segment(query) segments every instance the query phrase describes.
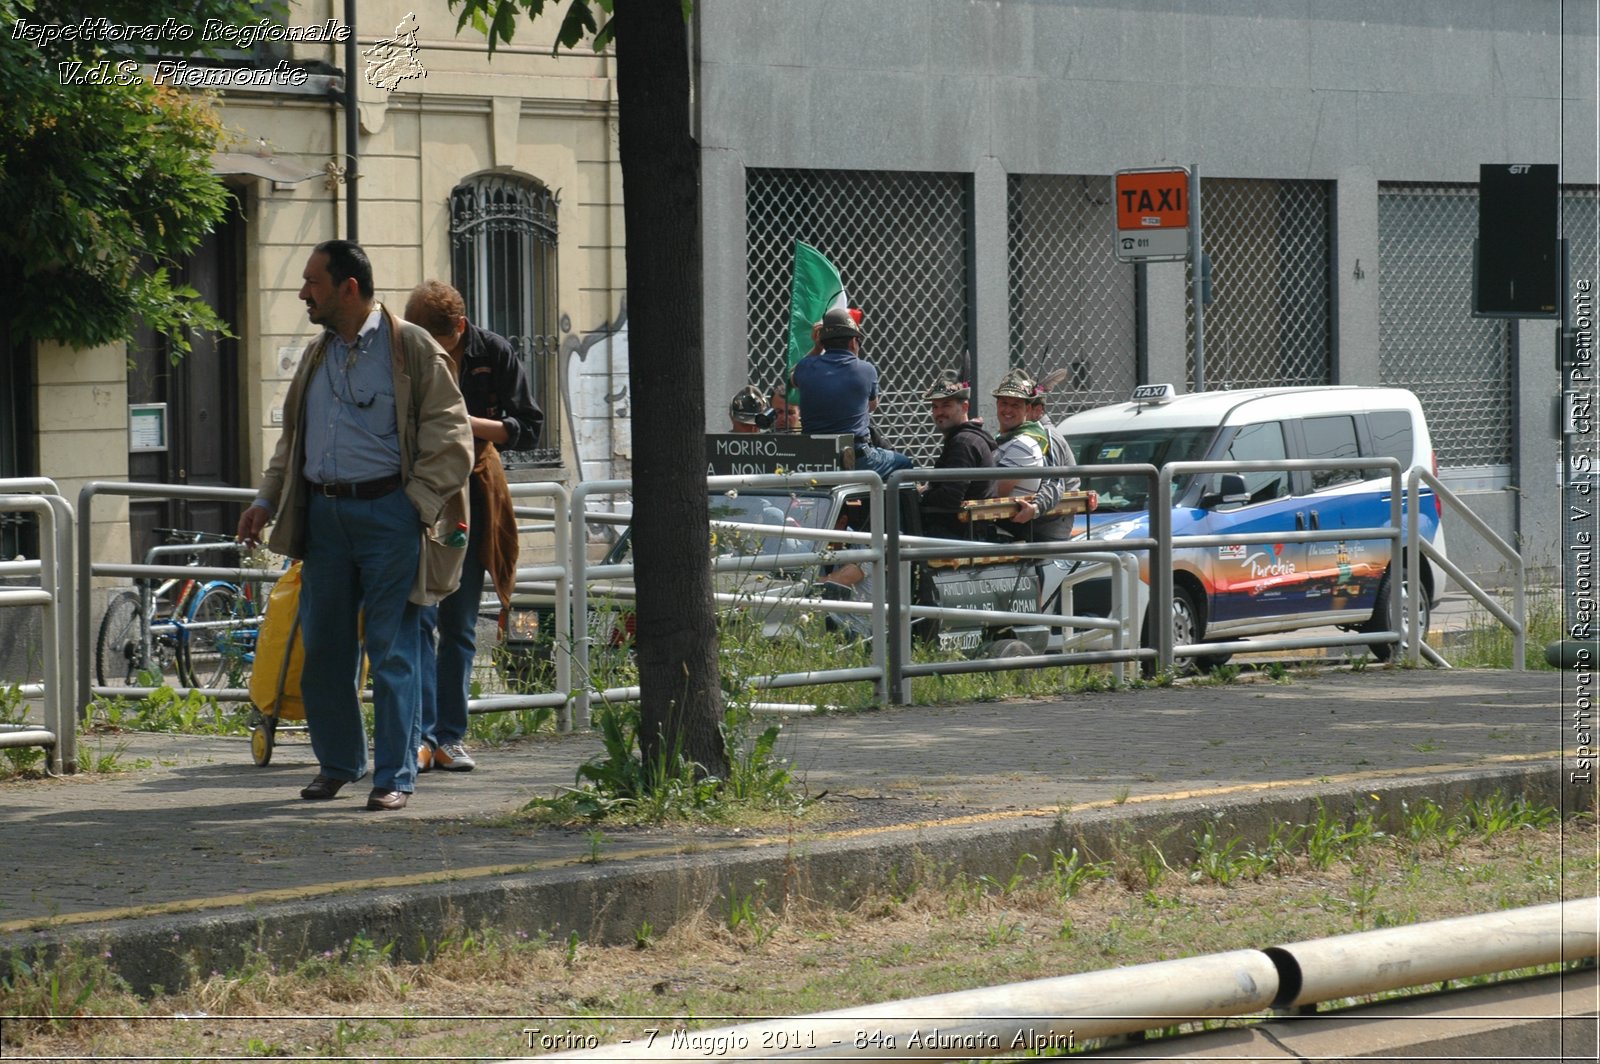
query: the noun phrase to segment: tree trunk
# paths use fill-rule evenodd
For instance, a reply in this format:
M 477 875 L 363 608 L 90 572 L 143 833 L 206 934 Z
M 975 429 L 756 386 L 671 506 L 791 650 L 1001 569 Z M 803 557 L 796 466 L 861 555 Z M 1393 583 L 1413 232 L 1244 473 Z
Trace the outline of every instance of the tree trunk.
M 725 776 L 729 762 L 718 725 L 721 714 L 717 627 L 709 558 L 708 503 L 705 487 L 701 243 L 699 217 L 699 157 L 691 134 L 687 27 L 679 0 L 621 0 L 616 38 L 620 160 L 623 183 L 634 455 L 633 544 L 637 577 L 636 647 L 642 693 L 640 743 L 646 766 L 669 766 L 676 752 L 716 776 Z

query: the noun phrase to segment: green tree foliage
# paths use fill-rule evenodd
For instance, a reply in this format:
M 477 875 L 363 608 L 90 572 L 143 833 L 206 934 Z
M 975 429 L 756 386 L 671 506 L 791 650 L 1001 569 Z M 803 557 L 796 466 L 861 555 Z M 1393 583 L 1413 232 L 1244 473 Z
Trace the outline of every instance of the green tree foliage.
M 224 214 L 229 193 L 211 170 L 210 157 L 223 133 L 212 101 L 202 94 L 155 85 L 137 65 L 155 48 L 168 55 L 199 49 L 201 33 L 180 41 L 170 34 L 158 43 L 116 41 L 96 23 L 86 32 L 48 42 L 15 32 L 20 19 L 30 26 L 84 27 L 84 18 L 104 18 L 113 25 L 152 26 L 170 17 L 197 29 L 210 17 L 235 23 L 259 20 L 261 12 L 247 3 L 224 0 L 75 4 L 36 0 L 0 0 L 0 99 L 0 280 L 4 280 L 10 336 L 16 341 L 55 339 L 80 348 L 129 339 L 141 321 L 171 338 L 175 352 L 187 352 L 191 329 L 221 329 L 223 324 L 193 289 L 174 282 L 170 268 L 193 250 Z

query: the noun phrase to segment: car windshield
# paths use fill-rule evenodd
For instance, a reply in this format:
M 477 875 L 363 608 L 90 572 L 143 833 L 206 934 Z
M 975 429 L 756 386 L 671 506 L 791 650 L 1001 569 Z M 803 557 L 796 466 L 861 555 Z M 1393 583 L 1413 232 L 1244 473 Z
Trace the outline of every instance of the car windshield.
M 730 491 L 710 494 L 708 507 L 710 520 L 780 527 L 821 529 L 827 527 L 831 508 L 831 496 L 799 493 L 788 494 Z M 718 555 L 739 554 L 746 555 L 815 552 L 819 541 L 797 537 L 770 536 L 742 529 L 712 528 L 712 545 Z M 612 562 L 630 562 L 633 531 L 630 526 L 608 560 Z
M 1067 436 L 1077 462 L 1083 465 L 1148 464 L 1159 468 L 1171 462 L 1200 460 L 1216 433 L 1215 427 L 1199 427 L 1117 431 Z M 1085 488 L 1099 493 L 1097 513 L 1123 513 L 1142 512 L 1148 509 L 1150 485 L 1141 477 L 1098 476 L 1086 478 Z M 1182 494 L 1184 477 L 1173 482 L 1173 499 Z
M 827 497 L 798 494 L 767 494 L 730 491 L 710 496 L 709 515 L 712 520 L 749 524 L 818 529 L 825 527 L 829 509 Z M 748 554 L 809 552 L 817 550 L 816 541 L 803 538 L 775 537 L 738 529 L 713 529 L 713 543 L 718 553 Z

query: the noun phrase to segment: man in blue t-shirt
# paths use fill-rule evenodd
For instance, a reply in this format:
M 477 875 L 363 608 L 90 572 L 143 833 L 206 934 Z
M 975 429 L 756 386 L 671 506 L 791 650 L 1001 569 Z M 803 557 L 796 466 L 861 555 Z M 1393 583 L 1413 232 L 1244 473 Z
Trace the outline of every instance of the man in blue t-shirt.
M 914 463 L 907 455 L 871 445 L 870 413 L 877 406 L 877 368 L 858 357 L 864 333 L 846 308 L 832 308 L 824 314 L 817 337 L 824 350 L 801 360 L 792 372 L 793 384 L 799 390 L 807 434 L 849 434 L 854 436 L 856 467 L 872 470 L 885 479 L 896 470 L 908 468 Z

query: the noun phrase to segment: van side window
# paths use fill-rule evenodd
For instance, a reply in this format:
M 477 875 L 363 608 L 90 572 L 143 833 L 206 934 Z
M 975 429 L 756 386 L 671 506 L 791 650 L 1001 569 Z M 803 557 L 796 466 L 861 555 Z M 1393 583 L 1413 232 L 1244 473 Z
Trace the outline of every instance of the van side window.
M 1307 459 L 1351 459 L 1359 457 L 1359 452 L 1354 420 L 1351 416 L 1330 416 L 1304 419 L 1303 428 Z M 1312 491 L 1321 490 L 1344 482 L 1363 479 L 1361 470 L 1320 470 L 1312 470 Z
M 1240 429 L 1229 446 L 1225 458 L 1231 461 L 1250 461 L 1285 460 L 1287 456 L 1282 428 L 1279 423 L 1271 422 L 1246 426 Z M 1243 476 L 1252 504 L 1289 495 L 1289 473 L 1281 470 L 1245 472 Z
M 1402 473 L 1410 469 L 1414 459 L 1414 441 L 1411 416 L 1406 410 L 1394 411 L 1372 411 L 1367 416 L 1369 431 L 1374 454 L 1381 457 L 1392 457 L 1399 461 Z

